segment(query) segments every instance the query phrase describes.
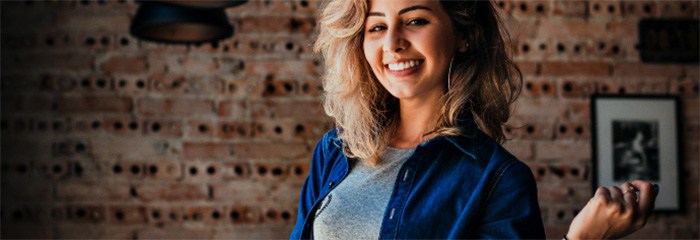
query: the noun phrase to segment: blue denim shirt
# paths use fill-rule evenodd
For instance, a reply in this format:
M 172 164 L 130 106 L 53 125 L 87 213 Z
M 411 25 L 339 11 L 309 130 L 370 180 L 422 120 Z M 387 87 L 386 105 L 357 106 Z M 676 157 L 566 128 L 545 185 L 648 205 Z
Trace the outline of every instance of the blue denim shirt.
M 537 194 L 536 184 L 529 168 L 510 154 L 496 142 L 480 131 L 472 121 L 468 121 L 467 129 L 472 129 L 467 136 L 447 136 L 436 137 L 420 144 L 401 168 L 385 212 L 380 232 L 380 239 L 396 239 L 419 238 L 425 239 L 448 238 L 492 238 L 503 239 L 526 238 L 545 238 Z M 349 159 L 342 152 L 342 141 L 337 136 L 336 130 L 332 130 L 324 135 L 315 148 L 309 175 L 302 188 L 296 225 L 290 236 L 291 239 L 310 239 L 316 209 L 323 198 L 345 178 L 355 160 Z

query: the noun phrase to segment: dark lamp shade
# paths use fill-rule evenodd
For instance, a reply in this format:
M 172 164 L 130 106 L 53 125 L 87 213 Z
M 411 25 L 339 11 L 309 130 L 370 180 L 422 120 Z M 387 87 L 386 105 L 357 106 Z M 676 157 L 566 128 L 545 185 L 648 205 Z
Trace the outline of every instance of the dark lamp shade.
M 215 41 L 227 38 L 233 35 L 234 28 L 229 24 L 224 8 L 191 8 L 154 2 L 141 2 L 136 14 L 131 24 L 130 29 L 131 34 L 141 39 L 164 43 L 198 43 Z

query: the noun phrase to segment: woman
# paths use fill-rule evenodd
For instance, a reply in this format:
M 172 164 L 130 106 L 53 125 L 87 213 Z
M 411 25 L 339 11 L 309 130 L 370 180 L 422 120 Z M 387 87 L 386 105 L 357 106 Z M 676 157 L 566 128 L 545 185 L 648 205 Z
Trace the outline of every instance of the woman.
M 335 121 L 338 128 L 326 134 L 316 146 L 309 175 L 302 189 L 297 222 L 291 238 L 345 239 L 388 238 L 544 238 L 535 182 L 528 167 L 511 155 L 498 144 L 504 137 L 502 126 L 510 116 L 510 105 L 517 97 L 521 84 L 521 74 L 507 56 L 498 17 L 491 3 L 484 1 L 411 1 L 354 0 L 326 2 L 320 17 L 319 35 L 314 49 L 324 56 L 326 71 L 323 81 L 325 93 L 324 108 Z M 652 206 L 654 195 L 650 184 L 639 181 L 617 187 L 601 188 L 573 222 L 567 238 L 596 238 L 619 237 L 641 228 Z

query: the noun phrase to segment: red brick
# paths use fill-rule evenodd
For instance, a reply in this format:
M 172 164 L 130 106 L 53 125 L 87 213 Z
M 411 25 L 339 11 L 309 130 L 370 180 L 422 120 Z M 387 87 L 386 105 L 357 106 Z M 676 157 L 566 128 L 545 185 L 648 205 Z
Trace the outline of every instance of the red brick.
M 9 223 L 3 220 L 3 226 L 2 239 L 46 239 L 55 238 L 53 226 L 47 224 L 25 223 Z
M 307 144 L 295 142 L 278 143 L 262 142 L 246 142 L 244 143 L 234 143 L 234 155 L 239 158 L 246 159 L 274 158 L 291 159 L 298 158 L 306 156 L 310 156 L 311 148 Z
M 248 61 L 245 65 L 244 76 L 247 78 L 257 78 L 264 77 L 270 79 L 282 78 L 289 79 L 295 78 L 306 79 L 315 78 L 319 77 L 323 70 L 311 60 L 287 60 L 283 61 L 277 60 L 258 60 L 256 61 Z
M 146 222 L 147 214 L 146 208 L 142 206 L 137 206 L 120 205 L 116 206 L 111 206 L 109 210 L 109 221 L 113 223 L 124 224 L 142 224 Z
M 290 233 L 294 227 L 293 224 L 261 224 L 255 225 L 250 224 L 246 225 L 239 225 L 232 228 L 222 229 L 215 232 L 214 237 L 216 239 L 277 239 L 288 238 Z
M 539 160 L 584 160 L 591 159 L 590 143 L 587 141 L 563 142 L 551 142 L 543 141 L 535 143 L 535 158 Z
M 218 110 L 217 115 L 221 117 L 227 117 L 240 119 L 246 117 L 246 111 L 248 107 L 248 103 L 243 101 L 232 100 L 223 101 L 218 103 Z
M 326 116 L 320 101 L 304 101 L 299 100 L 295 101 L 261 101 L 251 102 L 250 105 L 251 117 L 255 119 L 262 118 L 268 118 L 272 119 L 281 118 L 304 119 L 318 119 L 325 118 Z
M 610 64 L 603 62 L 561 62 L 547 61 L 542 63 L 542 70 L 541 74 L 544 76 L 574 76 L 578 75 L 587 76 L 608 76 L 610 73 Z
M 166 227 L 148 226 L 150 227 L 145 227 L 137 231 L 135 235 L 136 235 L 138 239 L 208 239 L 212 238 L 214 232 L 212 228 L 198 228 L 175 226 L 170 227 Z
M 242 22 L 240 30 L 240 34 L 263 33 L 297 33 L 308 34 L 312 33 L 316 24 L 314 18 L 310 17 L 298 17 L 276 16 L 271 16 L 247 16 L 235 20 L 239 22 Z
M 142 182 L 135 185 L 135 191 L 136 189 L 138 199 L 147 202 L 160 202 L 183 201 L 192 201 L 208 199 L 208 189 L 206 185 L 185 183 L 170 183 L 148 182 Z
M 184 142 L 183 145 L 183 154 L 185 159 L 224 159 L 233 157 L 236 153 L 233 146 L 227 143 L 205 142 Z
M 541 37 L 560 39 L 587 39 L 599 37 L 600 33 L 604 33 L 607 31 L 606 26 L 606 22 L 602 21 L 587 21 L 582 18 L 573 18 L 569 19 L 565 18 L 558 18 L 556 21 L 553 17 L 548 19 L 544 19 L 540 21 L 536 32 L 536 36 Z
M 55 227 L 57 233 L 51 238 L 68 239 L 101 239 L 110 238 L 129 239 L 133 237 L 135 232 L 139 227 L 131 226 L 119 226 L 111 225 L 108 227 L 104 227 L 100 225 L 91 224 L 69 223 L 59 223 L 54 225 L 46 225 L 49 226 Z
M 552 1 L 552 9 L 551 13 L 556 16 L 575 17 L 585 17 L 587 9 L 587 3 L 584 1 Z
M 532 142 L 530 141 L 514 140 L 509 140 L 511 141 L 506 141 L 503 145 L 508 151 L 520 160 L 524 161 L 528 161 L 532 159 L 533 157 L 533 151 Z
M 122 73 L 137 74 L 146 72 L 148 68 L 148 62 L 146 57 L 137 55 L 135 56 L 122 56 L 118 55 L 110 58 L 99 64 L 100 69 L 108 73 Z
M 678 78 L 682 75 L 683 71 L 682 67 L 677 65 L 659 64 L 651 64 L 632 62 L 618 62 L 613 65 L 613 75 L 623 77 L 666 77 L 670 79 L 674 79 Z
M 63 97 L 59 97 L 57 101 L 57 110 L 60 112 L 72 113 L 93 112 L 124 112 L 122 113 L 130 112 L 132 108 L 132 103 L 130 98 L 126 97 L 95 96 L 65 96 Z
M 195 99 L 173 98 L 164 99 L 142 98 L 137 100 L 137 110 L 138 112 L 147 116 L 173 115 L 188 116 L 194 116 L 209 115 L 214 113 L 214 104 L 212 100 L 206 99 Z
M 130 186 L 126 184 L 98 182 L 86 182 L 73 181 L 69 182 L 59 182 L 56 186 L 56 198 L 63 201 L 124 201 L 130 199 Z
M 91 154 L 95 156 L 108 157 L 116 157 L 126 159 L 142 159 L 152 157 L 159 157 L 168 156 L 171 152 L 178 151 L 174 145 L 164 139 L 134 138 L 93 138 L 91 143 Z
M 211 184 L 212 192 L 212 200 L 217 201 L 225 201 L 251 204 L 267 200 L 269 197 L 268 193 L 269 185 L 262 182 L 250 181 L 244 184 L 239 184 L 235 182 L 220 182 Z
M 529 76 L 534 76 L 539 74 L 539 63 L 531 61 L 515 61 L 515 63 L 521 71 L 524 77 Z M 532 46 L 529 48 L 534 49 Z

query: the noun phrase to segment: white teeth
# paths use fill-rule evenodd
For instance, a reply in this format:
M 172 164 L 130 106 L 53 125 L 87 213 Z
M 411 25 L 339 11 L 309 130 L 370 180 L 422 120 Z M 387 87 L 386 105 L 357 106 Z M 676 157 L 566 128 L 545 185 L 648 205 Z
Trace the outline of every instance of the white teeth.
M 388 68 L 393 71 L 398 71 L 413 67 L 419 64 L 420 64 L 420 60 L 412 60 L 408 61 L 399 63 L 394 63 L 388 64 Z

